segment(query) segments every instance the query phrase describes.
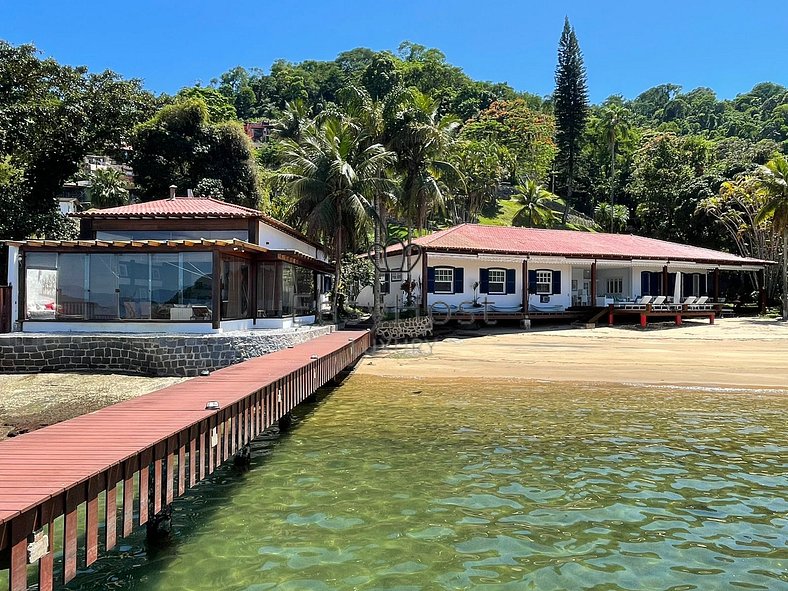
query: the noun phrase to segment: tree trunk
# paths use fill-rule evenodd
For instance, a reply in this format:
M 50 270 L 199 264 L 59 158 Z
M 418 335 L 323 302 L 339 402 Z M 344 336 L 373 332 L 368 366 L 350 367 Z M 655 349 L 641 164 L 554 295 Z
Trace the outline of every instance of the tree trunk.
M 375 196 L 375 211 L 378 216 L 378 219 L 373 220 L 374 226 L 374 260 L 373 299 L 372 319 L 374 324 L 377 324 L 380 319 L 381 313 L 381 252 L 379 244 L 381 244 L 380 209 L 380 196 Z
M 571 203 L 573 190 L 574 159 L 574 154 L 570 151 L 568 162 L 567 189 L 567 194 L 565 206 L 562 218 L 562 224 L 565 225 L 568 217 L 569 208 L 571 207 Z
M 783 230 L 783 277 L 782 310 L 782 314 L 783 320 L 788 320 L 788 225 Z
M 339 319 L 339 298 L 341 278 L 342 239 L 342 226 L 341 205 L 338 205 L 338 224 L 335 236 L 335 273 L 334 290 L 332 306 L 332 314 L 334 323 L 338 325 Z
M 611 217 L 610 224 L 610 232 L 614 233 L 615 216 L 614 213 L 614 199 L 615 165 L 615 141 L 611 145 L 611 162 L 610 185 L 610 213 Z

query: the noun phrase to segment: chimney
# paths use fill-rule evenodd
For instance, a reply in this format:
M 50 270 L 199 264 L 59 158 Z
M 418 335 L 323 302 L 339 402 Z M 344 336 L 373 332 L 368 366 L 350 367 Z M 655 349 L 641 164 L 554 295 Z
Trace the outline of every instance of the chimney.
M 169 190 L 170 194 L 169 198 L 171 199 L 169 200 L 174 200 L 176 195 L 177 186 L 175 185 L 170 185 Z
M 194 196 L 193 191 L 192 189 L 188 189 L 187 192 L 187 197 L 189 198 L 193 198 Z

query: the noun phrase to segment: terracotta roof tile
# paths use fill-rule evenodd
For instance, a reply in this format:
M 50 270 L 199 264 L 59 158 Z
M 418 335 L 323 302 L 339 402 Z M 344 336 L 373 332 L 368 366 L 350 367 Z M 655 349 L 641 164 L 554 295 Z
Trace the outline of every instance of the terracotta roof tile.
M 120 219 L 135 218 L 167 218 L 171 219 L 196 218 L 234 218 L 249 219 L 258 218 L 265 223 L 317 248 L 324 249 L 323 245 L 316 241 L 312 240 L 287 224 L 264 214 L 258 210 L 229 203 L 209 197 L 175 197 L 110 208 L 98 209 L 93 209 L 69 215 L 79 218 L 116 218 Z
M 471 252 L 520 255 L 539 255 L 595 258 L 680 260 L 739 265 L 745 264 L 758 265 L 770 262 L 745 258 L 729 253 L 634 235 L 597 233 L 566 230 L 540 229 L 463 224 L 413 240 L 419 245 L 425 247 L 428 252 Z M 394 247 L 389 250 L 396 252 L 400 247 Z
M 173 199 L 164 199 L 104 209 L 91 209 L 75 215 L 78 217 L 136 217 L 140 216 L 149 217 L 204 217 L 247 218 L 262 217 L 262 213 L 253 209 L 224 202 L 216 199 L 204 197 L 177 197 Z

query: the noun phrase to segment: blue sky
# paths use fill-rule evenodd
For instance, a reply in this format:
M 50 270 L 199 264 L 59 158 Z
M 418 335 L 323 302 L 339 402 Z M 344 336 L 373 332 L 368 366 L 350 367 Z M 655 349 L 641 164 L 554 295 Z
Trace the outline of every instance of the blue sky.
M 722 98 L 730 98 L 765 80 L 788 85 L 788 13 L 784 1 L 682 0 L 579 1 L 558 3 L 553 1 L 379 0 L 338 2 L 334 0 L 269 1 L 145 0 L 91 2 L 80 0 L 0 0 L 0 38 L 14 43 L 33 42 L 45 53 L 61 62 L 97 70 L 110 68 L 125 76 L 142 78 L 149 90 L 172 92 L 201 80 L 203 84 L 235 65 L 268 69 L 273 60 L 333 59 L 339 52 L 359 46 L 394 50 L 403 39 L 442 49 L 450 62 L 463 68 L 472 78 L 508 82 L 515 88 L 544 95 L 552 92 L 556 52 L 564 15 L 568 15 L 577 32 L 587 65 L 590 95 L 595 103 L 616 92 L 631 98 L 653 85 L 668 82 L 680 84 L 687 90 L 700 86 L 712 87 Z

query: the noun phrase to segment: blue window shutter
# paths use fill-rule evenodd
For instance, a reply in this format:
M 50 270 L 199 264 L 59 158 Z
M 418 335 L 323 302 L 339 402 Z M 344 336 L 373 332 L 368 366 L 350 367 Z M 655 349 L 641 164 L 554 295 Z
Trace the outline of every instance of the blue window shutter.
M 674 292 L 676 280 L 676 273 L 669 273 L 668 278 L 668 293 L 664 295 L 670 295 L 672 296 Z
M 512 294 L 516 293 L 516 271 L 513 269 L 506 269 L 506 294 Z
M 650 284 L 649 280 L 650 278 L 650 273 L 647 271 L 641 271 L 641 296 L 651 295 Z
M 427 267 L 427 293 L 435 293 L 435 271 L 434 267 Z
M 662 295 L 662 272 L 651 272 L 651 295 L 656 295 L 654 296 Z
M 561 294 L 561 271 L 554 270 L 552 273 L 552 294 Z
M 464 268 L 454 268 L 454 293 L 464 293 Z
M 683 291 L 682 293 L 683 297 L 693 296 L 693 274 L 686 273 L 683 277 Z
M 700 274 L 699 287 L 699 293 L 701 296 L 705 295 L 709 295 L 707 287 L 708 283 L 706 274 Z
M 483 267 L 480 271 L 480 284 L 479 293 L 485 294 L 489 293 L 489 270 Z
M 537 289 L 536 285 L 537 279 L 537 275 L 535 270 L 528 270 L 528 288 L 529 294 L 535 294 Z

